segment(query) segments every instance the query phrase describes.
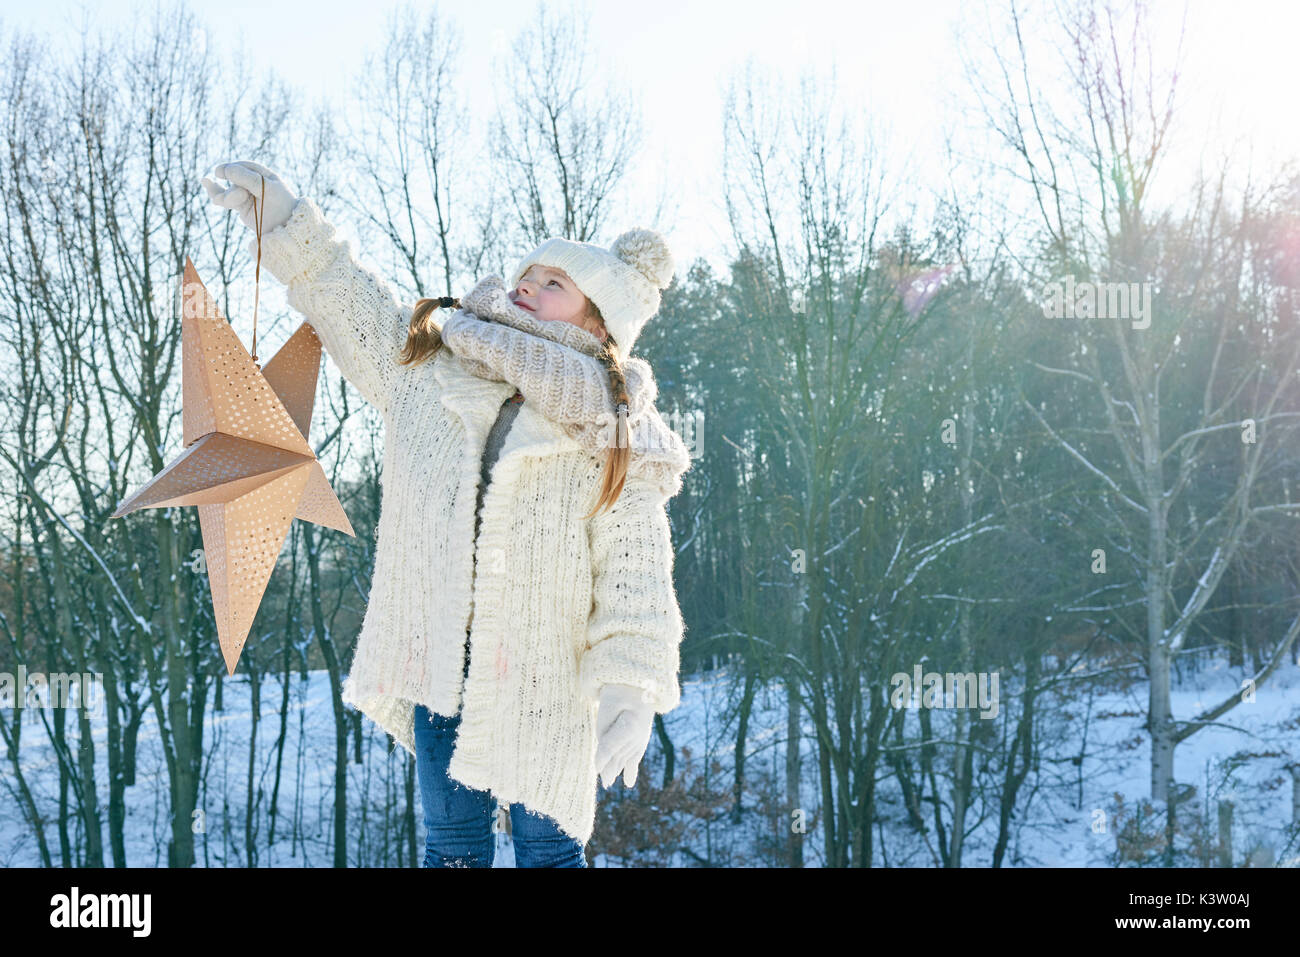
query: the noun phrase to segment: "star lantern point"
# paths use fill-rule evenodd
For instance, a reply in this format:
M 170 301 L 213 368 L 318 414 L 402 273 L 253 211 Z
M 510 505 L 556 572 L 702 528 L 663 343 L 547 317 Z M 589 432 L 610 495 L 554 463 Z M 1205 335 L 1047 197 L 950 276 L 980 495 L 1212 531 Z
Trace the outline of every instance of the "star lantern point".
M 306 321 L 260 370 L 208 292 L 187 255 L 182 288 L 183 432 L 184 450 L 156 476 L 122 502 L 111 517 L 116 519 L 139 509 L 197 505 L 220 646 L 228 673 L 232 676 L 294 517 L 356 536 L 308 441 L 322 343 Z

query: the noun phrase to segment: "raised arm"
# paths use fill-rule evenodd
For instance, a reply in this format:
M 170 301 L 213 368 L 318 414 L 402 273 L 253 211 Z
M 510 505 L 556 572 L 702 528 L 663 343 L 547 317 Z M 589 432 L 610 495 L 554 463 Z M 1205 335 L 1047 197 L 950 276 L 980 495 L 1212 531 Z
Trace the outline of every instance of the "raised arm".
M 385 413 L 415 304 L 402 302 L 396 289 L 358 261 L 350 243 L 337 239 L 335 230 L 312 200 L 298 197 L 277 173 L 253 161 L 240 161 L 214 166 L 213 176 L 234 184 L 225 190 L 206 176 L 202 182 L 214 204 L 237 211 L 246 226 L 255 229 L 261 204 L 261 262 L 269 272 L 286 285 L 288 303 L 303 314 L 346 379 L 372 404 Z M 251 258 L 259 255 L 256 233 L 246 243 Z
M 310 198 L 297 199 L 287 222 L 262 236 L 262 265 L 287 286 L 287 302 L 305 316 L 345 378 L 375 407 L 386 413 L 395 375 L 401 368 L 397 359 L 405 342 L 414 305 L 402 303 L 395 288 L 357 260 L 350 241 L 336 239 L 336 231 Z M 251 257 L 257 257 L 256 236 L 247 242 Z

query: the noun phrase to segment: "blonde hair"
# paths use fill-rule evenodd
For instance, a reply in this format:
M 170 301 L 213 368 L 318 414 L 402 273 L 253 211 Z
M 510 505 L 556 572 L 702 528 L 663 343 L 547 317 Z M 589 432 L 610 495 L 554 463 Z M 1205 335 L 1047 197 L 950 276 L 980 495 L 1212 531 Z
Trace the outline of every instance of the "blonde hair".
M 458 309 L 460 305 L 459 298 L 441 297 L 443 298 L 421 298 L 416 302 L 409 325 L 407 341 L 399 358 L 399 363 L 417 365 L 434 356 L 444 345 L 438 326 L 433 322 L 433 315 L 438 308 L 449 308 Z
M 617 412 L 613 442 L 606 453 L 603 479 L 599 496 L 594 506 L 583 518 L 588 520 L 603 507 L 608 511 L 617 500 L 624 486 L 630 458 L 630 448 L 626 420 L 629 399 L 621 352 L 613 337 L 606 331 L 604 345 L 596 357 L 605 365 L 609 375 L 610 386 Z M 434 313 L 440 308 L 460 308 L 459 298 L 420 298 L 415 305 L 409 325 L 407 339 L 399 358 L 399 364 L 417 365 L 435 356 L 445 346 L 439 328 L 433 321 Z M 595 320 L 604 328 L 604 321 L 599 309 L 590 299 L 584 296 L 586 307 L 583 316 Z
M 616 408 L 614 440 L 606 454 L 602 486 L 598 500 L 591 510 L 582 518 L 589 519 L 603 507 L 607 510 L 613 507 L 624 486 L 630 458 L 630 444 L 627 426 L 627 407 L 629 400 L 621 350 L 611 334 L 606 331 L 603 347 L 597 356 L 605 365 L 609 375 L 610 386 Z M 596 305 L 592 304 L 587 314 L 603 323 L 603 319 Z

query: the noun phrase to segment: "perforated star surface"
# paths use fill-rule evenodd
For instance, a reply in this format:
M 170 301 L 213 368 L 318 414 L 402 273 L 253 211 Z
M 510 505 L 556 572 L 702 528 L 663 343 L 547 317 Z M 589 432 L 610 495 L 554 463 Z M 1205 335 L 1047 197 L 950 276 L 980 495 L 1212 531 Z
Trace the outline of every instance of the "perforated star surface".
M 148 483 L 122 502 L 111 517 L 121 517 L 138 509 L 197 505 L 219 640 L 228 673 L 233 674 L 293 518 L 298 518 L 356 535 L 305 437 L 309 432 L 322 345 L 314 330 L 305 321 L 260 371 L 199 278 L 187 256 L 182 287 L 183 415 L 184 451 Z

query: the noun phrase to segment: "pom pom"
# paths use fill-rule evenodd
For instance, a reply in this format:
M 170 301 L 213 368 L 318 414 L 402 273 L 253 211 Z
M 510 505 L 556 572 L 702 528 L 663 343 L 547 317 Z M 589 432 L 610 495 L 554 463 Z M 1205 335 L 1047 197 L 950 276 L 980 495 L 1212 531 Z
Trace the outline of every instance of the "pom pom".
M 665 289 L 671 282 L 675 266 L 672 254 L 663 236 L 650 229 L 639 228 L 626 231 L 617 238 L 611 248 L 613 254 L 640 272 L 659 289 Z

